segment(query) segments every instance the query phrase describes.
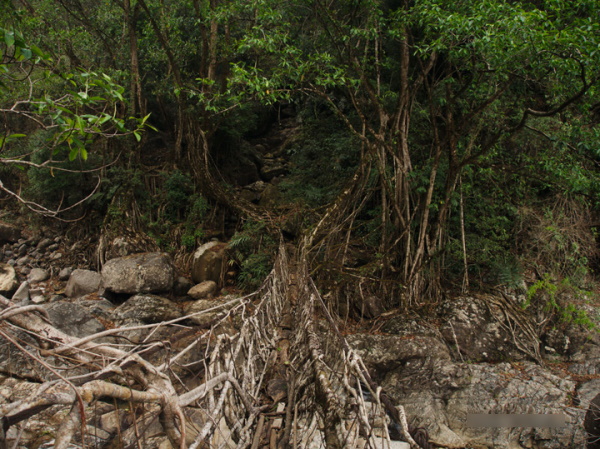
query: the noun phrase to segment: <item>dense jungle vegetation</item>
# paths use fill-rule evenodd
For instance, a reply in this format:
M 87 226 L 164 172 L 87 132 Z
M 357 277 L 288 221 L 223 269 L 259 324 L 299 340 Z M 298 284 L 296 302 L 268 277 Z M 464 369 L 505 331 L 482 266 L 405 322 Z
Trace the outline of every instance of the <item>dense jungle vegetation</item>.
M 592 289 L 598 264 L 597 234 L 600 193 L 600 4 L 595 0 L 452 1 L 364 0 L 3 0 L 0 15 L 0 187 L 5 221 L 25 213 L 59 219 L 97 234 L 116 235 L 125 230 L 150 236 L 164 249 L 182 255 L 214 236 L 229 241 L 243 288 L 254 288 L 269 270 L 279 231 L 301 244 L 319 282 L 332 301 L 354 304 L 357 311 L 365 297 L 381 297 L 385 308 L 431 305 L 447 291 L 506 287 L 553 299 L 557 290 L 582 291 Z M 249 143 L 280 125 L 283 110 L 295 122 L 293 135 L 278 147 L 289 169 L 279 184 L 276 205 L 260 206 L 238 194 L 244 177 L 230 171 L 231 162 L 248 157 Z

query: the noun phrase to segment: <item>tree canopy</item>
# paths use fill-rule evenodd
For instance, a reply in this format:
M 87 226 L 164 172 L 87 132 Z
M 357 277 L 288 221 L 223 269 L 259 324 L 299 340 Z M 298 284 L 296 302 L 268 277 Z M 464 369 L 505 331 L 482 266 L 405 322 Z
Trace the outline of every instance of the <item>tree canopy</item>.
M 240 138 L 258 124 L 251 114 L 256 105 L 293 104 L 316 130 L 321 122 L 334 129 L 333 151 L 346 157 L 346 167 L 319 188 L 332 190 L 319 198 L 326 202 L 304 233 L 306 250 L 326 269 L 328 280 L 341 276 L 374 280 L 372 289 L 401 299 L 403 306 L 440 296 L 445 282 L 461 273 L 464 288 L 477 269 L 511 259 L 518 265 L 514 223 L 527 206 L 551 194 L 583 202 L 585 211 L 594 212 L 597 203 L 599 35 L 597 1 L 538 0 L 526 1 L 477 0 L 469 2 L 382 0 L 333 1 L 311 0 L 274 1 L 198 0 L 179 2 L 147 0 L 116 0 L 98 3 L 81 0 L 31 0 L 11 2 L 12 8 L 3 10 L 3 167 L 16 162 L 33 164 L 35 152 L 18 153 L 18 142 L 31 132 L 12 131 L 11 113 L 38 120 L 34 134 L 50 129 L 51 154 L 34 164 L 43 165 L 64 149 L 70 161 L 85 159 L 93 146 L 99 156 L 108 151 L 98 141 L 117 134 L 135 136 L 126 146 L 128 169 L 135 169 L 149 140 L 139 130 L 148 122 L 169 137 L 165 157 L 172 168 L 183 169 L 194 183 L 193 192 L 260 221 L 268 214 L 236 196 L 215 176 L 214 153 L 225 135 Z M 371 254 L 368 261 L 359 263 L 350 255 L 360 247 Z M 316 168 L 303 182 L 315 180 Z

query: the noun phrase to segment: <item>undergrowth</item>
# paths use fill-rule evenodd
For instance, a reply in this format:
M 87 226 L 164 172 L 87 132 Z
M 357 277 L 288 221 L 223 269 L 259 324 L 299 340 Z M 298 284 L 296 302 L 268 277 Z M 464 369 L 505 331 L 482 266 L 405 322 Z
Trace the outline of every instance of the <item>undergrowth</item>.
M 268 231 L 266 224 L 260 221 L 248 220 L 243 224 L 242 229 L 235 233 L 229 242 L 230 258 L 230 264 L 236 266 L 239 271 L 238 278 L 238 285 L 245 290 L 253 290 L 258 288 L 271 271 L 274 259 L 277 252 L 278 244 L 276 240 Z

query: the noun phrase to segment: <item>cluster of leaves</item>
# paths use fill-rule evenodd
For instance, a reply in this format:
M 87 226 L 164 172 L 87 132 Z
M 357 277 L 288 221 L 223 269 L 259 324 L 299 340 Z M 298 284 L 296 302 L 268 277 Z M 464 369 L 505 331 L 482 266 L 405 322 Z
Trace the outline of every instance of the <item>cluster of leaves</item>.
M 156 211 L 153 215 L 148 214 L 148 227 L 156 240 L 163 243 L 171 248 L 178 243 L 187 250 L 194 250 L 205 235 L 204 223 L 210 209 L 209 203 L 196 189 L 190 177 L 179 170 L 162 173 L 163 186 L 158 194 L 146 199 L 150 204 L 146 203 L 145 209 Z
M 235 264 L 239 271 L 238 278 L 238 282 L 241 287 L 248 290 L 252 290 L 258 288 L 270 272 L 277 250 L 278 243 L 268 231 L 267 225 L 263 222 L 248 220 L 243 225 L 241 230 L 235 233 L 229 242 L 229 248 L 231 257 L 231 263 Z
M 596 329 L 597 326 L 594 320 L 581 306 L 583 299 L 594 297 L 594 293 L 585 290 L 573 283 L 570 278 L 566 277 L 559 280 L 554 279 L 549 276 L 545 276 L 544 278 L 537 281 L 527 290 L 527 299 L 523 307 L 527 308 L 531 307 L 536 308 L 540 308 L 542 312 L 550 316 L 553 321 L 560 325 L 566 325 L 573 324 L 582 326 L 591 329 Z
M 64 210 L 84 198 L 90 190 L 81 188 L 89 183 L 89 173 L 99 169 L 112 155 L 99 152 L 91 159 L 89 151 L 103 147 L 97 144 L 105 139 L 133 135 L 139 142 L 144 128 L 152 127 L 147 123 L 149 116 L 123 118 L 123 110 L 125 102 L 124 89 L 107 74 L 81 70 L 64 72 L 51 56 L 35 45 L 28 43 L 23 34 L 15 29 L 0 28 L 0 109 L 4 119 L 2 126 L 4 135 L 0 137 L 0 165 L 5 167 L 4 173 L 9 175 L 14 168 L 25 169 L 26 191 L 32 193 L 31 198 L 43 204 L 34 208 L 45 213 L 54 214 L 53 208 Z M 31 204 L 17 194 L 10 193 L 25 204 Z M 88 175 L 76 176 L 79 171 Z M 13 129 L 23 130 L 16 133 Z

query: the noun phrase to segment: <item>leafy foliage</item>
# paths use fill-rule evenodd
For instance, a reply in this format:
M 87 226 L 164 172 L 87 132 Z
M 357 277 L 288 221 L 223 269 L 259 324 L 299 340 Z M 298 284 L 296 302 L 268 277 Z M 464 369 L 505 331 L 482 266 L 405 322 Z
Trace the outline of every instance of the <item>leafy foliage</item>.
M 271 270 L 272 264 L 276 254 L 277 248 L 277 241 L 269 234 L 265 223 L 252 221 L 245 222 L 241 230 L 235 233 L 229 242 L 230 253 L 232 256 L 232 261 L 239 268 L 238 281 L 241 287 L 245 289 L 250 290 L 258 288 Z
M 523 307 L 534 307 L 541 308 L 545 313 L 550 315 L 550 319 L 557 320 L 560 325 L 573 324 L 583 326 L 589 329 L 593 329 L 597 327 L 594 322 L 584 309 L 580 307 L 581 298 L 588 298 L 593 296 L 593 293 L 584 290 L 573 284 L 569 278 L 565 278 L 559 281 L 555 281 L 551 277 L 547 276 L 532 285 L 527 292 L 527 301 Z
M 106 137 L 129 135 L 124 172 L 142 172 L 140 148 L 150 112 L 161 130 L 166 151 L 151 164 L 166 175 L 153 184 L 154 199 L 147 191 L 148 178 L 131 190 L 146 224 L 164 241 L 175 227 L 177 243 L 190 249 L 202 237 L 208 206 L 205 197 L 225 199 L 207 192 L 209 170 L 197 166 L 243 155 L 244 139 L 257 134 L 265 109 L 282 101 L 294 102 L 302 120 L 302 134 L 287 151 L 294 169 L 282 187 L 290 201 L 324 212 L 337 211 L 322 233 L 337 229 L 325 244 L 337 249 L 351 243 L 371 255 L 369 274 L 407 286 L 413 297 L 423 293 L 423 286 L 460 279 L 465 272 L 485 283 L 515 285 L 524 280 L 534 258 L 537 270 L 577 280 L 586 277 L 594 243 L 579 223 L 589 221 L 600 197 L 598 170 L 600 134 L 597 127 L 600 26 L 594 19 L 599 13 L 597 2 L 552 0 L 504 2 L 495 0 L 402 2 L 371 0 L 322 2 L 310 0 L 275 1 L 157 2 L 84 2 L 80 0 L 34 0 L 28 3 L 35 15 L 18 6 L 1 13 L 6 23 L 0 32 L 2 54 L 0 104 L 9 110 L 15 97 L 26 100 L 17 117 L 8 121 L 0 144 L 3 158 L 42 164 L 42 154 L 60 168 L 97 166 L 118 152 L 103 145 Z M 55 202 L 74 182 L 64 173 L 59 180 L 35 167 L 29 170 L 32 187 L 45 189 Z M 551 198 L 561 198 L 576 208 L 576 220 L 568 221 L 573 211 L 552 209 Z M 250 260 L 250 254 L 260 253 L 246 248 L 237 263 L 261 267 L 269 258 Z M 109 178 L 95 199 L 105 201 L 120 184 Z M 42 127 L 47 131 L 43 151 L 32 153 Z M 33 88 L 14 80 L 25 73 Z M 225 134 L 228 153 L 218 151 Z M 254 233 L 244 228 L 240 233 L 258 241 Z M 353 197 L 339 200 L 347 186 Z M 39 122 L 29 128 L 20 126 L 30 120 Z M 145 111 L 134 119 L 128 110 Z
M 356 140 L 330 112 L 315 112 L 309 105 L 305 108 L 307 117 L 304 118 L 302 135 L 294 141 L 287 151 L 292 165 L 292 172 L 281 185 L 289 201 L 294 201 L 302 203 L 310 207 L 322 206 L 332 201 L 339 192 L 344 183 L 355 169 L 359 159 L 360 145 Z

